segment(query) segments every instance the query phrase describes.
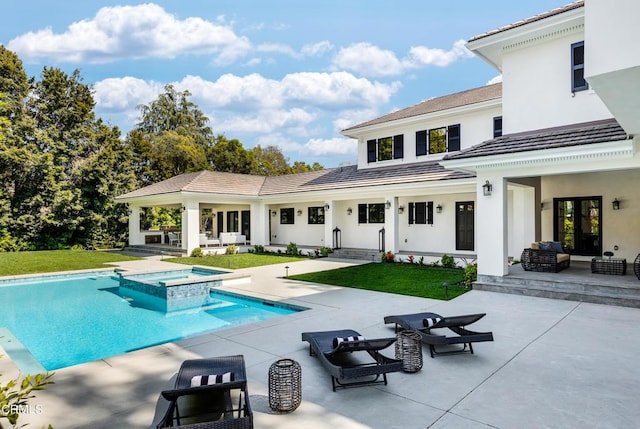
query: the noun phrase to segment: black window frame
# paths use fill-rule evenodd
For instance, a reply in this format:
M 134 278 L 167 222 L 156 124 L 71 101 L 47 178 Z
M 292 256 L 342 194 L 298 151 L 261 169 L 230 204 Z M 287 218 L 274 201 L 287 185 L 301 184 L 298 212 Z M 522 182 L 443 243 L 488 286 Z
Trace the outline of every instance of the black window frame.
M 426 130 L 416 131 L 416 156 L 428 155 L 427 132 Z
M 458 151 L 461 149 L 461 123 L 446 126 L 431 128 L 427 130 L 421 130 L 416 132 L 416 157 L 421 156 L 439 154 Z M 431 134 L 439 131 L 442 132 L 442 136 L 444 140 L 444 147 L 442 151 L 436 151 L 432 150 L 432 145 L 434 142 Z
M 385 224 L 385 203 L 362 203 L 358 205 L 358 224 L 364 224 L 368 223 L 373 224 Z
M 239 213 L 236 209 L 235 211 L 227 211 L 227 232 L 239 232 Z
M 585 63 L 584 53 L 585 55 L 584 46 L 584 41 L 582 41 L 571 44 L 571 87 L 572 93 L 580 91 L 586 90 L 590 87 L 584 76 Z
M 316 207 L 308 207 L 308 224 L 325 224 L 325 215 L 323 206 L 318 206 Z
M 493 118 L 493 137 L 496 138 L 502 136 L 502 116 L 497 116 Z
M 390 136 L 374 139 L 367 140 L 367 162 L 370 163 L 400 159 L 404 158 L 404 134 L 399 134 L 401 135 Z M 385 149 L 384 145 L 389 145 L 389 147 Z
M 408 205 L 408 221 L 409 225 L 416 224 L 426 224 L 433 225 L 433 201 L 427 202 L 410 202 Z
M 282 225 L 286 225 L 295 224 L 295 217 L 294 208 L 281 208 L 280 211 L 280 224 Z

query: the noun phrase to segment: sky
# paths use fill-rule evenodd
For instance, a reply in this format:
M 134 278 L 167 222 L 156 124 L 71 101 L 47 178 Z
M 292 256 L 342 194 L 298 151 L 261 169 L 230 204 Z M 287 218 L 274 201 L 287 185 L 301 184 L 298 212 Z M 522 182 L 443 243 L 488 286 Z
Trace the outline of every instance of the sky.
M 97 116 L 121 129 L 123 137 L 140 121 L 138 106 L 151 104 L 168 84 L 191 93 L 190 99 L 209 119 L 213 133 L 240 140 L 246 148 L 276 145 L 291 162 L 300 161 L 331 167 L 356 163 L 356 141 L 343 136 L 340 131 L 351 126 L 435 97 L 479 87 L 502 79 L 499 72 L 471 54 L 463 45 L 472 37 L 564 5 L 572 0 L 515 1 L 511 0 L 324 0 L 315 2 L 299 0 L 157 0 L 152 2 L 93 0 L 23 0 L 3 3 L 3 24 L 0 28 L 0 43 L 19 56 L 28 75 L 39 79 L 44 67 L 55 67 L 69 73 L 79 69 L 83 82 L 93 87 Z

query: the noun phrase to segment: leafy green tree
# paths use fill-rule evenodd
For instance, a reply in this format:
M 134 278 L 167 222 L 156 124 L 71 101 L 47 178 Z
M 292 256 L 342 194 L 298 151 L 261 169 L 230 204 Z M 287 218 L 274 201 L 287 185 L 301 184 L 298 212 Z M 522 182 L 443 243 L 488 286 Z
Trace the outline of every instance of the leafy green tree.
M 278 147 L 270 145 L 263 149 L 260 145 L 256 145 L 252 150 L 256 163 L 252 172 L 255 174 L 267 176 L 274 176 L 286 174 L 290 172 L 290 168 L 287 160 L 282 152 Z
M 218 135 L 214 145 L 207 150 L 207 157 L 210 164 L 215 171 L 249 174 L 254 170 L 255 160 L 251 151 L 247 151 L 239 140 L 235 139 L 228 140 L 224 135 Z

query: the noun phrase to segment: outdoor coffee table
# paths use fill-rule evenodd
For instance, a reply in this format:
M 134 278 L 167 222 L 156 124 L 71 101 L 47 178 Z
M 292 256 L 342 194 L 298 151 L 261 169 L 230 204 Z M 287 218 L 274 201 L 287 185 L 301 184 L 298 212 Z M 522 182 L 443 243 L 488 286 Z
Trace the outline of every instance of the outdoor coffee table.
M 594 257 L 591 261 L 591 273 L 614 275 L 625 275 L 626 273 L 627 263 L 625 258 Z

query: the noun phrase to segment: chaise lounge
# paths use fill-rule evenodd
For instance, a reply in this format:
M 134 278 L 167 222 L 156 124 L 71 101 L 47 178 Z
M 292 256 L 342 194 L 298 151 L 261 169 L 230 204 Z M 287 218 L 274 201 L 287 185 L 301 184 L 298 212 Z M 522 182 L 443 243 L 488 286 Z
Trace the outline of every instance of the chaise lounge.
M 253 428 L 253 414 L 250 406 L 244 359 L 242 355 L 186 360 L 181 366 L 173 389 L 162 391 L 162 397 L 170 403 L 161 421 L 157 424 L 156 428 L 198 428 L 227 429 L 234 428 L 249 429 Z
M 422 342 L 429 345 L 430 354 L 432 358 L 436 355 L 469 352 L 474 354 L 472 343 L 479 342 L 493 341 L 493 336 L 492 332 L 476 332 L 466 329 L 466 326 L 474 323 L 486 315 L 486 313 L 474 314 L 448 317 L 444 317 L 438 314 L 429 312 L 411 314 L 386 316 L 384 319 L 385 324 L 394 323 L 396 332 L 398 331 L 398 327 L 405 329 L 416 331 L 420 334 Z M 456 344 L 463 344 L 462 349 L 443 351 L 438 352 L 435 346 L 446 346 Z M 446 328 L 458 335 L 452 336 L 447 336 L 440 333 L 431 332 L 433 329 Z
M 387 373 L 402 371 L 402 361 L 384 356 L 379 352 L 396 342 L 396 337 L 390 338 L 365 339 L 356 331 L 348 329 L 342 330 L 302 333 L 302 340 L 309 342 L 310 355 L 318 357 L 322 365 L 327 369 L 331 376 L 333 390 L 376 384 L 381 383 L 387 384 Z

